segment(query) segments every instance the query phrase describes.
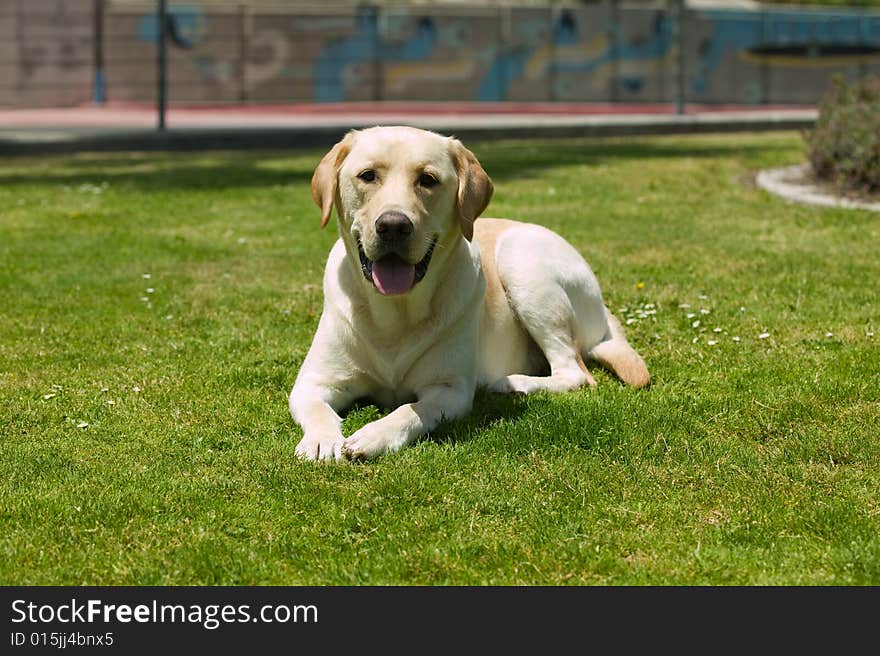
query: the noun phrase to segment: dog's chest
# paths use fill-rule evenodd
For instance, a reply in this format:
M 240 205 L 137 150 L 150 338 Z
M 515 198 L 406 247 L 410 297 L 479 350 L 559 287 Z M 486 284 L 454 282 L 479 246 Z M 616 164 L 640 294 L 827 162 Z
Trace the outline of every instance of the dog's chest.
M 414 331 L 408 334 L 398 334 L 393 336 L 369 334 L 361 335 L 353 354 L 366 378 L 366 383 L 370 390 L 370 394 L 384 405 L 394 406 L 411 399 L 424 382 L 419 375 L 420 363 L 435 342 L 433 337 L 421 331 Z

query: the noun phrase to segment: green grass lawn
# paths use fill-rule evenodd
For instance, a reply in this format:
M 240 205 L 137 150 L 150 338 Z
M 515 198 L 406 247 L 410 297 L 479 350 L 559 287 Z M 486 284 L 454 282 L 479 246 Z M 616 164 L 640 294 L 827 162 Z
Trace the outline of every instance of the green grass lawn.
M 287 412 L 287 396 L 319 318 L 323 261 L 335 237 L 335 225 L 321 232 L 308 181 L 322 152 L 98 155 L 0 160 L 0 400 L 0 584 L 854 584 L 880 584 L 880 335 L 879 213 L 792 205 L 753 187 L 753 174 L 761 168 L 800 162 L 800 138 L 794 133 L 615 140 L 469 144 L 497 184 L 488 215 L 535 221 L 559 231 L 583 252 L 654 376 L 651 388 L 635 392 L 601 371 L 596 391 L 512 398 L 478 393 L 472 416 L 449 424 L 401 453 L 359 466 L 298 463 L 293 450 L 301 435 Z M 365 406 L 346 417 L 346 435 L 379 414 Z

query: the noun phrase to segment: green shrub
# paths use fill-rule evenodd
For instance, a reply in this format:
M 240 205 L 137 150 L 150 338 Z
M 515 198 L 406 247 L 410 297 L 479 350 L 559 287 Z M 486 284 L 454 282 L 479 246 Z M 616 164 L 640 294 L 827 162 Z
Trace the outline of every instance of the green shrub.
M 814 128 L 805 134 L 806 155 L 817 178 L 831 181 L 840 188 L 872 192 L 880 191 L 880 78 L 869 78 L 862 82 L 849 84 L 840 76 L 835 76 L 830 89 L 820 103 L 818 117 Z

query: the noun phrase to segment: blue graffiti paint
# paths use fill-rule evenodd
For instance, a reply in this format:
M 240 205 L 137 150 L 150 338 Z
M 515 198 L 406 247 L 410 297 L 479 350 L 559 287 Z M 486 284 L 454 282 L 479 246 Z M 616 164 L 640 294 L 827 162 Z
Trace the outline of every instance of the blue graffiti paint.
M 188 49 L 193 47 L 197 42 L 201 33 L 206 30 L 206 17 L 202 8 L 184 5 L 173 5 L 168 7 L 168 12 L 171 22 L 170 36 L 173 43 L 182 48 Z M 148 43 L 157 43 L 159 34 L 159 23 L 158 14 L 154 12 L 142 17 L 138 24 L 137 33 L 139 38 Z
M 513 52 L 506 52 L 496 56 L 484 77 L 478 89 L 477 99 L 481 101 L 500 101 L 506 98 L 509 86 L 515 80 L 524 74 L 526 66 L 538 48 L 523 48 Z M 562 12 L 553 27 L 553 42 L 557 45 L 568 45 L 577 43 L 577 27 L 576 22 L 570 12 Z
M 613 61 L 655 60 L 665 56 L 672 45 L 672 31 L 670 23 L 661 11 L 654 16 L 653 32 L 650 38 L 642 42 L 625 43 L 620 38 L 612 40 L 604 52 L 594 58 L 576 62 L 549 62 L 548 73 L 589 73 Z M 480 85 L 478 99 L 484 101 L 500 101 L 506 99 L 510 84 L 524 73 L 526 64 L 534 54 L 535 49 L 523 52 L 505 53 L 496 58 Z M 562 12 L 553 29 L 553 38 L 556 48 L 578 44 L 578 28 L 573 15 L 568 12 Z M 641 78 L 628 77 L 624 82 L 625 88 L 632 90 L 640 89 L 644 83 Z
M 651 37 L 643 42 L 626 43 L 620 38 L 613 40 L 605 52 L 594 59 L 573 64 L 554 63 L 552 67 L 555 72 L 573 72 L 582 73 L 591 72 L 606 64 L 616 61 L 632 61 L 660 59 L 667 55 L 672 45 L 672 25 L 665 15 L 659 12 L 655 14 Z
M 691 81 L 691 90 L 697 95 L 708 92 L 712 74 L 727 55 L 758 47 L 802 45 L 807 44 L 828 46 L 837 45 L 871 44 L 880 47 L 880 16 L 839 12 L 793 12 L 779 11 L 757 12 L 726 10 L 708 10 L 701 13 L 713 21 L 713 32 L 702 48 L 696 71 Z
M 644 77 L 640 76 L 621 76 L 618 81 L 619 85 L 625 90 L 631 93 L 635 94 L 640 92 L 644 86 Z
M 351 37 L 332 43 L 323 49 L 316 61 L 314 69 L 314 84 L 315 100 L 319 102 L 340 102 L 346 99 L 344 72 L 350 65 L 363 62 L 416 61 L 426 60 L 434 50 L 437 40 L 437 29 L 434 21 L 429 18 L 420 18 L 415 36 L 398 45 L 390 45 L 382 41 L 378 25 L 378 12 L 374 9 L 358 9 L 355 21 L 355 32 Z
M 506 96 L 509 85 L 524 72 L 526 64 L 533 55 L 533 51 L 529 50 L 513 53 L 509 53 L 496 57 L 483 79 L 477 93 L 477 99 L 481 101 L 496 101 L 503 100 Z
M 102 67 L 96 67 L 94 71 L 93 90 L 93 97 L 92 99 L 95 104 L 103 104 L 106 100 L 106 87 L 104 71 Z

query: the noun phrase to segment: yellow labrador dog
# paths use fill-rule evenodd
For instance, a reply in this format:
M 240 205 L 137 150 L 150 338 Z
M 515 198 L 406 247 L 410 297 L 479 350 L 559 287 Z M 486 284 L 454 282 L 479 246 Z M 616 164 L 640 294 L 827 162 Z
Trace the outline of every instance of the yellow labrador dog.
M 336 207 L 340 237 L 329 254 L 323 282 L 324 304 L 317 331 L 289 397 L 289 411 L 304 431 L 295 453 L 306 460 L 365 459 L 396 451 L 445 420 L 469 413 L 477 385 L 502 393 L 558 392 L 596 384 L 584 363 L 585 357 L 606 366 L 625 382 L 638 388 L 650 382 L 646 364 L 627 341 L 618 321 L 606 310 L 596 277 L 581 255 L 560 236 L 541 226 L 500 219 L 479 219 L 492 197 L 493 184 L 475 156 L 456 139 L 409 127 L 377 127 L 348 133 L 319 163 L 312 179 L 312 193 L 326 225 Z M 339 413 L 362 397 L 394 410 L 344 438 Z

